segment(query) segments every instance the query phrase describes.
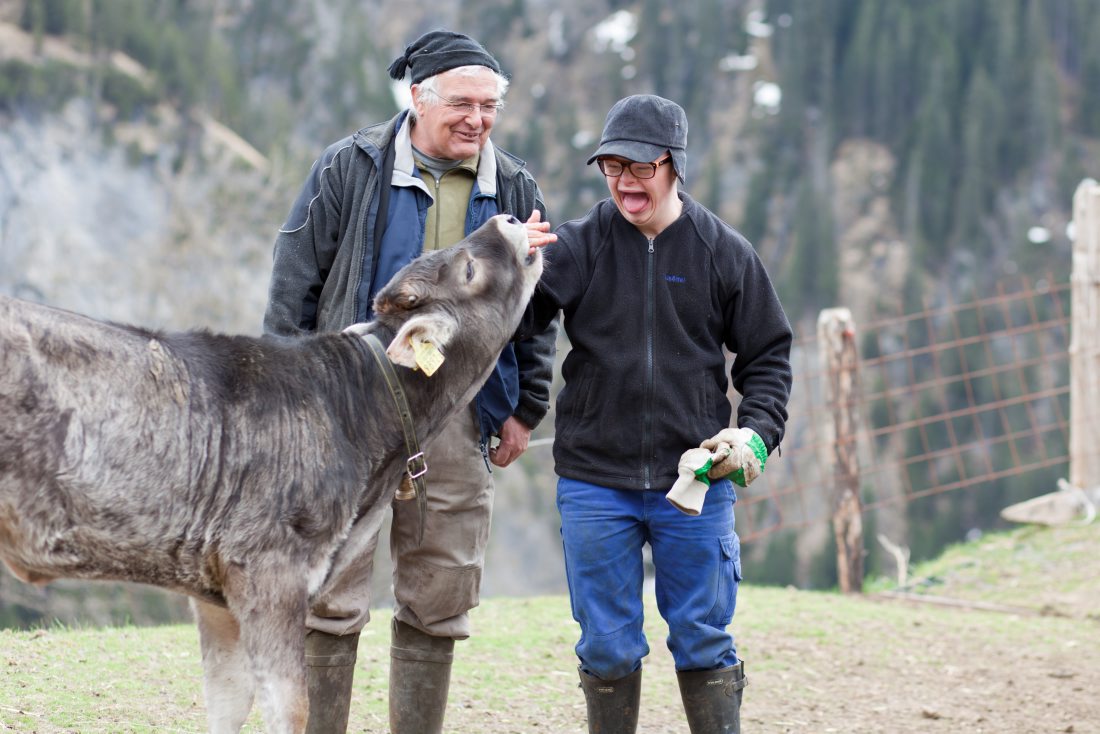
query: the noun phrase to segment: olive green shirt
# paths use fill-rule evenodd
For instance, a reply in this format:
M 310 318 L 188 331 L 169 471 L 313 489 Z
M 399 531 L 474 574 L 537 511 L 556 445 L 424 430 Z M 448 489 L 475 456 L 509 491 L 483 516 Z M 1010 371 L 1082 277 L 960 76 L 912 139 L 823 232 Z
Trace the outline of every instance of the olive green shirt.
M 473 156 L 444 171 L 436 178 L 439 171 L 426 163 L 419 151 L 414 151 L 414 159 L 433 198 L 433 204 L 428 208 L 423 247 L 425 251 L 447 248 L 465 238 L 466 215 L 473 186 L 477 175 L 478 155 Z

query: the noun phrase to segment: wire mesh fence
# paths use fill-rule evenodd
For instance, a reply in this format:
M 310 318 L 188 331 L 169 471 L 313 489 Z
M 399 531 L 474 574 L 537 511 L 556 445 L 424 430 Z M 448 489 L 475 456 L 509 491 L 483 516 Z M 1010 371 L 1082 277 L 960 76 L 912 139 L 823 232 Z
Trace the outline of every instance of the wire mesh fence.
M 827 396 L 824 346 L 817 334 L 798 338 L 791 353 L 795 378 L 786 437 L 759 480 L 739 493 L 738 531 L 743 541 L 752 542 L 777 531 L 827 522 L 837 495 L 832 465 L 839 444 L 853 443 L 859 466 L 859 488 L 864 512 L 962 489 L 998 492 L 1007 497 L 1039 469 L 1065 473 L 1069 457 L 1069 285 L 1048 277 L 999 284 L 995 295 L 970 302 L 928 305 L 918 312 L 879 319 L 854 329 L 859 351 L 857 384 L 847 399 L 856 418 L 850 434 L 837 436 L 829 417 L 835 407 Z M 1029 495 L 1055 489 L 1045 486 Z

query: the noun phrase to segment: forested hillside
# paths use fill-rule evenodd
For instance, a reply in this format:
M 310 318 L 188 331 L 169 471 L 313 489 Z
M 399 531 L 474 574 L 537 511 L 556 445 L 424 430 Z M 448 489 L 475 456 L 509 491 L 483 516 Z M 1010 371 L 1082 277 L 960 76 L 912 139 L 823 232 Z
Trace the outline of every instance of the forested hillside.
M 819 308 L 846 304 L 859 322 L 948 296 L 961 301 L 987 291 L 998 278 L 1031 272 L 1068 277 L 1070 200 L 1077 182 L 1100 171 L 1100 8 L 1095 0 L 595 0 L 443 0 L 417 5 L 387 0 L 0 0 L 0 291 L 122 321 L 158 327 L 206 327 L 256 333 L 261 325 L 273 237 L 311 163 L 327 143 L 397 112 L 404 97 L 384 71 L 409 41 L 430 28 L 447 27 L 477 36 L 501 61 L 513 84 L 493 136 L 497 144 L 525 159 L 542 186 L 554 223 L 578 216 L 607 192 L 597 172 L 583 163 L 597 142 L 606 110 L 622 95 L 651 91 L 680 101 L 690 120 L 687 191 L 749 236 L 769 268 L 800 334 L 810 333 Z M 498 573 L 485 579 L 490 593 L 560 590 L 558 555 L 548 452 L 532 450 L 521 469 L 497 473 L 505 512 L 495 519 Z M 552 420 L 536 435 L 550 437 Z
M 399 109 L 385 66 L 415 34 L 435 26 L 457 27 L 478 37 L 501 58 L 514 83 L 507 110 L 498 125 L 497 142 L 524 158 L 540 179 L 558 221 L 577 216 L 602 194 L 602 183 L 584 163 L 612 101 L 640 90 L 675 98 L 688 110 L 690 122 L 689 190 L 749 235 L 776 273 L 790 309 L 803 314 L 839 302 L 844 281 L 864 274 L 842 272 L 838 264 L 847 249 L 899 241 L 916 267 L 907 268 L 910 297 L 919 298 L 931 282 L 968 285 L 1000 273 L 1041 268 L 1065 271 L 1067 209 L 1073 187 L 1100 159 L 1100 94 L 1100 65 L 1100 6 L 1089 0 L 947 0 L 881 3 L 876 0 L 815 0 L 553 3 L 531 0 L 434 3 L 431 11 L 384 0 L 317 4 L 293 0 L 159 2 L 144 0 L 7 0 L 0 4 L 0 19 L 30 35 L 31 49 L 0 51 L 0 104 L 8 119 L 58 114 L 74 99 L 86 100 L 98 134 L 117 137 L 117 127 L 146 123 L 162 134 L 144 146 L 124 139 L 132 165 L 171 146 L 176 168 L 203 163 L 202 140 L 214 122 L 236 133 L 273 166 L 264 170 L 280 186 L 294 188 L 323 144 Z M 885 194 L 886 212 L 859 207 Z M 267 216 L 272 228 L 284 211 L 281 200 Z M 871 229 L 854 227 L 868 214 L 876 218 Z M 166 131 L 166 110 L 182 119 Z

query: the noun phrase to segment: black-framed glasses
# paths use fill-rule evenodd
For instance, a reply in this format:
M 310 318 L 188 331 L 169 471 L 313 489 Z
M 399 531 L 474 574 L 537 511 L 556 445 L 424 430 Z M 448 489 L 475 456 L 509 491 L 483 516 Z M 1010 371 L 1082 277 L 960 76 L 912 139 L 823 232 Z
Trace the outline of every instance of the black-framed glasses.
M 672 160 L 671 156 L 655 163 L 645 162 L 634 162 L 624 163 L 618 160 L 601 158 L 597 159 L 597 164 L 601 172 L 607 177 L 619 177 L 627 167 L 634 177 L 640 179 L 650 179 L 654 177 L 658 168 Z
M 443 101 L 445 106 L 454 111 L 466 116 L 476 112 L 485 117 L 495 117 L 504 106 L 502 102 L 480 103 L 476 103 L 458 100 L 453 100 L 438 93 L 432 90 L 433 94 Z

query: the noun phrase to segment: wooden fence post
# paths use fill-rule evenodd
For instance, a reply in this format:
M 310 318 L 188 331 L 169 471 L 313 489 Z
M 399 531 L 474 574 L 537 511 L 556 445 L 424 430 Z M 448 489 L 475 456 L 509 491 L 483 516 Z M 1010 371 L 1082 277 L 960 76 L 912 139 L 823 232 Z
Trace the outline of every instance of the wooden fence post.
M 820 313 L 817 328 L 825 385 L 827 413 L 829 424 L 826 435 L 832 439 L 825 442 L 829 450 L 823 468 L 832 467 L 834 493 L 832 522 L 837 550 L 838 579 L 840 590 L 845 593 L 861 592 L 863 575 L 863 536 L 857 437 L 857 421 L 858 353 L 854 322 L 848 308 L 825 309 Z
M 1081 490 L 1090 491 L 1100 486 L 1100 183 L 1087 178 L 1077 186 L 1073 201 L 1073 216 L 1074 234 L 1071 281 L 1070 404 L 1070 485 Z

